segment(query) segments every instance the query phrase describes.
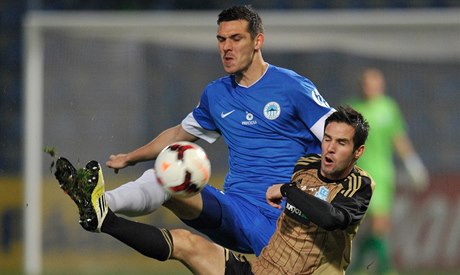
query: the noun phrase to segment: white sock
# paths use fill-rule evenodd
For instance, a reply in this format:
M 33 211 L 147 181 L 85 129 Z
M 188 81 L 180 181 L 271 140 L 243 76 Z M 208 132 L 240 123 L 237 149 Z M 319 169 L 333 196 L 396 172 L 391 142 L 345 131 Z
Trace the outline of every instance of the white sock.
M 156 178 L 154 169 L 149 169 L 143 173 L 143 175 L 134 181 L 126 183 L 115 189 L 105 192 L 108 205 L 113 212 L 130 216 L 139 216 L 151 213 L 162 206 L 162 204 L 170 198 L 170 195 L 161 187 Z

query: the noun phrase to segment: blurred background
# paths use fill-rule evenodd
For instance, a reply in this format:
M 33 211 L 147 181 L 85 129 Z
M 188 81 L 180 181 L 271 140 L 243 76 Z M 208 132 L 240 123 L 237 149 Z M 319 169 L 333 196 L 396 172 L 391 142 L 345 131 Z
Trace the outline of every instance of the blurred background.
M 0 244 L 0 274 L 42 273 L 47 274 L 190 274 L 185 268 L 175 262 L 163 263 L 148 259 L 107 236 L 86 233 L 77 224 L 78 214 L 72 203 L 59 189 L 50 172 L 51 158 L 41 151 L 46 146 L 54 146 L 59 154 L 82 166 L 92 158 L 104 163 L 110 154 L 128 152 L 146 143 L 167 127 L 178 124 L 195 106 L 203 89 L 208 82 L 224 75 L 215 43 L 216 20 L 219 10 L 244 1 L 224 1 L 161 0 L 153 1 L 1 0 L 0 5 Z M 292 69 L 312 80 L 331 105 L 335 106 L 359 95 L 359 75 L 365 67 L 378 67 L 385 74 L 388 94 L 400 104 L 414 145 L 430 172 L 430 187 L 421 194 L 410 190 L 408 177 L 402 168 L 398 172 L 398 189 L 393 218 L 394 225 L 390 237 L 393 261 L 401 274 L 460 274 L 460 159 L 458 141 L 460 137 L 458 105 L 460 101 L 460 0 L 368 1 L 337 1 L 255 0 L 250 3 L 260 12 L 266 28 L 265 60 L 272 64 Z M 226 170 L 227 149 L 221 140 L 216 145 L 200 144 L 208 151 L 213 167 L 212 185 L 220 186 Z M 117 175 L 106 168 L 105 175 L 109 189 L 136 178 L 153 163 L 146 163 L 125 169 Z M 186 226 L 163 208 L 153 214 L 135 220 L 169 228 Z M 39 255 L 28 253 L 37 247 L 25 245 L 24 228 L 37 225 Z M 31 162 L 37 164 L 39 174 L 24 175 Z M 25 193 L 32 188 L 38 200 Z M 38 206 L 37 212 L 27 212 L 29 207 Z M 27 257 L 32 257 L 32 264 L 26 265 Z

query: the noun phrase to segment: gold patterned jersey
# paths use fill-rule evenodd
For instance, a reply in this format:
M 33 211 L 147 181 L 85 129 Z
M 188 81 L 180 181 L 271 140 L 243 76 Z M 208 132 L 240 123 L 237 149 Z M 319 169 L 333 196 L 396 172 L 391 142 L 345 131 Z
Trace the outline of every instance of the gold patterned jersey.
M 286 201 L 286 207 L 277 222 L 277 227 L 275 232 L 268 244 L 257 258 L 251 261 L 252 270 L 254 274 L 268 274 L 272 275 L 279 274 L 343 274 L 351 261 L 351 244 L 369 204 L 374 184 L 366 172 L 355 166 L 352 172 L 345 179 L 338 181 L 329 181 L 320 175 L 320 155 L 308 155 L 298 160 L 291 182 L 298 188 L 311 196 L 301 194 L 305 201 L 313 196 L 329 203 L 332 209 L 344 213 L 346 223 L 343 228 L 339 228 L 332 230 L 327 230 L 312 222 L 300 206 L 302 201 L 293 201 L 287 194 Z

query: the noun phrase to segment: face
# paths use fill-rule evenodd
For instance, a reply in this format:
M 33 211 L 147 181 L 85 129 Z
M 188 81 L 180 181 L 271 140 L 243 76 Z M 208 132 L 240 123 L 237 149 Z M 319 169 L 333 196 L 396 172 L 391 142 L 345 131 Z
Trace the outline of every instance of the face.
M 369 70 L 363 73 L 361 82 L 363 94 L 366 99 L 371 99 L 380 95 L 384 93 L 385 85 L 383 77 L 380 72 L 373 70 Z
M 353 139 L 355 131 L 353 127 L 345 123 L 330 122 L 326 127 L 322 143 L 321 172 L 322 176 L 332 180 L 339 180 L 345 178 L 351 172 L 356 161 L 362 154 L 364 151 L 364 146 L 360 146 L 357 150 L 354 150 L 354 146 Z
M 255 52 L 260 49 L 263 39 L 263 35 L 259 34 L 255 39 L 252 39 L 250 34 L 248 31 L 248 22 L 244 20 L 238 20 L 234 21 L 222 22 L 219 25 L 217 34 L 218 46 L 221 58 L 225 72 L 229 74 L 244 74 L 248 69 L 252 63 Z

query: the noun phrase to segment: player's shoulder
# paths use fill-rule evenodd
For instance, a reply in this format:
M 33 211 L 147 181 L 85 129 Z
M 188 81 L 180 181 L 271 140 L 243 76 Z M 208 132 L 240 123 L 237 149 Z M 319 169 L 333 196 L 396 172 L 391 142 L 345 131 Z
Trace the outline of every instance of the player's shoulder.
M 274 78 L 276 79 L 280 78 L 289 79 L 291 84 L 303 84 L 307 83 L 311 85 L 313 85 L 313 83 L 310 79 L 305 76 L 301 75 L 295 71 L 291 69 L 281 67 L 270 64 L 269 63 L 268 73 L 269 71 L 270 78 Z
M 210 95 L 217 93 L 221 95 L 223 90 L 226 90 L 230 91 L 235 84 L 234 85 L 233 77 L 229 75 L 228 76 L 224 76 L 214 80 L 208 83 L 205 88 L 204 91 L 205 94 Z
M 384 95 L 382 98 L 383 104 L 385 104 L 387 109 L 390 111 L 391 109 L 394 112 L 399 112 L 400 108 L 398 102 L 394 98 L 387 95 Z
M 278 90 L 283 93 L 283 97 L 289 98 L 292 105 L 296 106 L 312 99 L 314 100 L 322 98 L 319 93 L 317 88 L 311 80 L 304 76 L 300 75 L 294 71 L 289 69 L 278 67 L 271 65 L 268 74 L 267 81 L 269 81 L 274 85 L 278 85 L 282 87 Z
M 294 173 L 300 170 L 317 169 L 320 167 L 321 157 L 319 154 L 306 154 L 298 159 L 295 166 L 294 171 Z
M 207 87 L 211 87 L 223 85 L 232 85 L 233 79 L 234 78 L 230 75 L 226 75 L 216 79 L 208 83 Z
M 365 104 L 365 101 L 360 97 L 355 96 L 346 101 L 345 104 L 350 106 L 356 109 L 362 109 L 364 104 Z
M 366 185 L 374 189 L 375 185 L 375 183 L 373 179 L 369 173 L 360 167 L 356 165 L 355 166 L 351 175 L 352 179 L 360 182 L 364 185 Z
M 282 75 L 284 75 L 288 77 L 296 77 L 301 75 L 291 69 L 281 67 L 271 64 L 269 64 L 268 70 L 272 72 L 272 73 L 276 73 Z

